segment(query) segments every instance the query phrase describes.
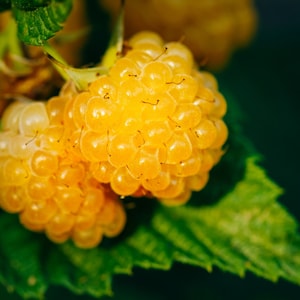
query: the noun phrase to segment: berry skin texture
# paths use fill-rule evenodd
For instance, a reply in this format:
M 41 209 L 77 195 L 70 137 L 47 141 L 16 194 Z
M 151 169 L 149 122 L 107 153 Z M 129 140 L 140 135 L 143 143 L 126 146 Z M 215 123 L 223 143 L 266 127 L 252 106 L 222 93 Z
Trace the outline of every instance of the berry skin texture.
M 219 161 L 223 153 L 222 148 L 228 136 L 228 131 L 223 119 L 226 109 L 226 101 L 219 91 L 215 78 L 211 74 L 197 70 L 191 51 L 179 42 L 165 43 L 159 35 L 148 31 L 138 33 L 127 41 L 126 52 L 121 55 L 105 75 L 101 75 L 83 91 L 76 90 L 73 82 L 65 84 L 58 95 L 45 102 L 35 101 L 15 102 L 4 111 L 0 136 L 0 207 L 10 213 L 18 213 L 22 224 L 30 230 L 44 232 L 52 242 L 61 243 L 70 239 L 80 248 L 92 248 L 101 243 L 103 237 L 115 237 L 123 230 L 126 222 L 126 213 L 121 199 L 126 196 L 140 197 L 145 196 L 155 197 L 164 205 L 181 205 L 186 203 L 193 192 L 202 190 L 208 181 L 211 168 Z
M 20 217 L 20 222 L 29 230 L 45 232 L 49 239 L 57 243 L 61 243 L 71 238 L 77 246 L 83 248 L 91 248 L 97 246 L 105 236 L 112 237 L 117 235 L 123 230 L 126 220 L 126 215 L 118 197 L 107 184 L 103 184 L 93 179 L 90 175 L 90 164 L 76 150 L 77 142 L 70 138 L 76 130 L 70 119 L 69 105 L 72 101 L 74 93 L 64 87 L 59 96 L 51 98 L 48 102 L 30 101 L 22 103 L 17 102 L 8 107 L 3 116 L 2 123 L 3 130 L 0 134 L 0 207 L 9 213 L 18 213 Z
M 203 0 L 199 1 L 191 0 L 150 0 L 146 1 L 140 0 L 127 0 L 125 4 L 125 36 L 129 37 L 138 32 L 144 30 L 149 30 L 159 32 L 166 41 L 177 41 L 182 39 L 185 44 L 192 50 L 197 61 L 202 62 L 211 69 L 219 69 L 223 67 L 235 50 L 248 44 L 251 40 L 256 30 L 257 24 L 257 15 L 253 0 Z M 114 24 L 119 11 L 120 1 L 114 0 L 99 0 L 102 6 L 112 15 Z M 183 59 L 181 57 L 175 61 L 179 62 Z
M 219 91 L 216 80 L 210 73 L 198 71 L 191 52 L 186 46 L 178 42 L 165 43 L 161 37 L 154 32 L 144 31 L 138 33 L 126 42 L 126 52 L 121 55 L 106 75 L 102 75 L 88 86 L 87 90 L 75 96 L 71 111 L 76 121 L 74 131 L 80 131 L 78 147 L 83 159 L 90 163 L 91 176 L 101 184 L 109 184 L 112 191 L 121 196 L 152 195 L 165 205 L 181 205 L 188 201 L 192 191 L 198 191 L 205 187 L 211 169 L 219 160 L 223 153 L 222 148 L 228 136 L 228 130 L 222 118 L 226 112 L 226 101 Z

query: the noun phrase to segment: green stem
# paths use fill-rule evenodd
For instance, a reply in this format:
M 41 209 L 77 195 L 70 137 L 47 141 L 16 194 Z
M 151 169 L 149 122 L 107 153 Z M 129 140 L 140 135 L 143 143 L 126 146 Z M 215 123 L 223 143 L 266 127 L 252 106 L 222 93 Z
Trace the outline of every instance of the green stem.
M 45 52 L 52 57 L 57 61 L 65 65 L 67 65 L 67 63 L 63 57 L 61 56 L 59 52 L 58 53 L 54 47 L 53 47 L 46 41 L 43 46 L 43 48 L 44 52 Z
M 66 81 L 67 80 L 70 78 L 65 70 L 66 66 L 68 66 L 67 62 L 64 59 L 56 50 L 54 47 L 53 47 L 46 41 L 43 46 L 43 48 L 44 52 L 48 55 L 50 59 L 53 63 L 53 65 L 56 69 Z

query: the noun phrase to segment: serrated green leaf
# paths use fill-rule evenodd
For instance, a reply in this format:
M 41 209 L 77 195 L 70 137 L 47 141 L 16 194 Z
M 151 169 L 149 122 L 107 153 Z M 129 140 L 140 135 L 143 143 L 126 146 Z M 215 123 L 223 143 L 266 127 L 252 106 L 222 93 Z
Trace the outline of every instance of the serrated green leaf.
M 281 193 L 281 189 L 268 179 L 264 172 L 256 163 L 254 158 L 249 158 L 247 162 L 245 176 L 235 187 L 231 192 L 226 195 L 215 205 L 202 207 L 190 206 L 171 208 L 159 206 L 149 224 L 142 225 L 132 234 L 117 244 L 110 247 L 102 247 L 88 251 L 76 248 L 72 243 L 63 244 L 60 249 L 70 264 L 88 276 L 92 282 L 86 281 L 85 291 L 95 296 L 109 294 L 108 279 L 115 274 L 130 274 L 135 266 L 146 268 L 169 269 L 175 261 L 201 266 L 209 270 L 214 266 L 241 276 L 248 270 L 267 279 L 274 281 L 281 277 L 300 285 L 300 247 L 296 221 L 275 200 Z M 94 285 L 97 278 L 99 282 L 96 290 Z M 101 290 L 104 281 L 106 287 Z
M 280 194 L 281 190 L 267 178 L 262 170 L 254 163 L 253 159 L 249 159 L 244 180 L 238 183 L 234 190 L 228 194 L 215 206 L 203 208 L 186 207 L 171 209 L 163 209 L 165 216 L 178 220 L 188 220 L 189 230 L 195 235 L 194 244 L 204 244 L 212 253 L 211 259 L 215 265 L 224 270 L 243 275 L 247 269 L 258 275 L 274 281 L 281 277 L 294 282 L 300 285 L 300 273 L 296 272 L 299 268 L 299 235 L 297 235 L 297 225 L 295 221 L 275 200 Z M 158 223 L 157 230 L 167 234 L 172 241 L 171 230 L 167 230 Z M 294 267 L 294 271 L 282 268 L 286 264 Z
M 70 261 L 70 257 L 66 256 L 63 252 L 58 249 L 53 248 L 49 255 L 49 259 L 47 259 L 47 268 L 49 276 L 49 284 L 60 285 L 65 287 L 77 294 L 89 294 L 93 295 L 97 297 L 104 295 L 112 295 L 111 284 L 112 278 L 110 274 L 105 272 L 104 270 L 95 272 L 87 272 L 81 268 L 78 264 L 74 263 L 74 264 Z
M 89 250 L 78 249 L 71 243 L 66 243 L 60 246 L 52 246 L 50 251 L 45 253 L 45 261 L 40 262 L 42 250 L 42 242 L 37 236 L 22 229 L 13 216 L 4 214 L 0 220 L 1 228 L 13 228 L 8 235 L 1 235 L 1 256 L 6 258 L 0 261 L 7 261 L 8 256 L 11 262 L 18 258 L 15 268 L 9 268 L 4 275 L 5 265 L 1 266 L 1 280 L 8 286 L 15 286 L 16 290 L 23 296 L 39 297 L 46 287 L 45 279 L 46 275 L 42 273 L 40 263 L 47 269 L 48 283 L 65 286 L 76 293 L 88 293 L 95 296 L 107 295 L 111 294 L 111 282 L 113 274 L 130 274 L 133 267 L 169 269 L 174 261 L 198 265 L 210 270 L 213 265 L 242 276 L 247 269 L 270 280 L 275 280 L 280 276 L 295 282 L 300 282 L 300 260 L 296 253 L 300 252 L 300 246 L 295 234 L 296 230 L 296 223 L 275 200 L 281 190 L 269 180 L 251 158 L 248 162 L 244 180 L 238 183 L 233 191 L 226 195 L 216 206 L 198 207 L 190 206 L 174 208 L 159 207 L 149 224 L 140 226 L 136 232 L 116 245 Z M 40 279 L 35 290 L 27 283 L 30 277 Z M 24 260 L 24 256 L 28 257 L 29 251 L 32 255 L 33 263 L 28 264 L 28 259 Z M 20 242 L 24 247 L 17 247 Z M 10 257 L 11 252 L 15 254 Z
M 71 10 L 72 6 L 72 0 L 64 0 L 32 1 L 16 1 L 12 1 L 12 8 L 15 20 L 16 20 L 18 29 L 18 36 L 20 40 L 27 44 L 39 46 L 44 44 L 48 39 L 54 36 L 56 32 L 62 29 L 63 25 Z

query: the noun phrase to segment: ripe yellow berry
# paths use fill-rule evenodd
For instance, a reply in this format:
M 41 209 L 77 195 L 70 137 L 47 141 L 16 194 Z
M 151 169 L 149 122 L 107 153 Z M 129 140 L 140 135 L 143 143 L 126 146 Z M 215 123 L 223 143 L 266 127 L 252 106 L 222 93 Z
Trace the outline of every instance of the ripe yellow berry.
M 71 238 L 78 247 L 89 248 L 98 245 L 104 236 L 112 237 L 118 235 L 124 227 L 126 218 L 123 207 L 119 203 L 118 197 L 111 192 L 109 187 L 91 178 L 90 171 L 92 162 L 87 162 L 88 158 L 95 161 L 108 158 L 107 148 L 103 147 L 104 158 L 96 151 L 100 149 L 97 144 L 102 145 L 102 140 L 91 131 L 82 132 L 75 125 L 70 103 L 74 102 L 75 95 L 66 93 L 67 88 L 62 94 L 50 99 L 47 103 L 41 102 L 31 102 L 12 104 L 4 114 L 4 126 L 0 134 L 0 207 L 10 213 L 18 213 L 22 224 L 27 228 L 34 231 L 44 231 L 53 242 L 61 243 Z M 88 145 L 85 156 L 79 149 L 78 142 Z M 111 209 L 103 209 L 107 204 Z M 108 136 L 106 136 L 105 146 L 108 142 Z
M 118 58 L 106 75 L 101 75 L 84 91 L 76 96 L 68 116 L 73 116 L 77 138 L 74 142 L 78 157 L 82 157 L 90 166 L 91 176 L 101 184 L 108 184 L 115 193 L 121 196 L 136 195 L 141 190 L 160 199 L 165 204 L 181 204 L 187 201 L 191 191 L 204 188 L 206 181 L 201 179 L 201 184 L 190 184 L 193 177 L 205 176 L 219 159 L 222 153 L 221 149 L 227 138 L 227 128 L 222 119 L 226 111 L 226 101 L 219 92 L 215 78 L 210 73 L 198 71 L 191 52 L 187 47 L 178 42 L 165 43 L 161 37 L 149 31 L 139 33 L 128 40 L 126 52 Z
M 128 51 L 118 58 L 107 74 L 98 76 L 96 80 L 90 83 L 85 91 L 75 91 L 71 84 L 66 84 L 58 95 L 45 102 L 28 102 L 12 104 L 3 115 L 3 128 L 0 134 L 0 207 L 12 213 L 19 213 L 21 222 L 29 230 L 44 231 L 51 241 L 59 243 L 72 239 L 78 247 L 87 248 L 96 247 L 103 238 L 116 236 L 123 230 L 126 220 L 125 210 L 121 200 L 124 196 L 154 196 L 165 205 L 182 205 L 188 201 L 192 192 L 201 190 L 206 185 L 211 168 L 218 162 L 223 153 L 222 148 L 228 136 L 227 128 L 222 118 L 226 111 L 226 101 L 219 92 L 215 77 L 197 70 L 192 54 L 188 48 L 178 42 L 166 43 L 155 33 L 143 32 L 128 40 Z
M 49 127 L 49 120 L 46 108 L 44 104 L 39 102 L 32 102 L 24 107 L 21 111 L 19 117 L 19 131 L 21 135 L 28 136 L 35 136 L 38 132 L 42 132 L 45 128 Z

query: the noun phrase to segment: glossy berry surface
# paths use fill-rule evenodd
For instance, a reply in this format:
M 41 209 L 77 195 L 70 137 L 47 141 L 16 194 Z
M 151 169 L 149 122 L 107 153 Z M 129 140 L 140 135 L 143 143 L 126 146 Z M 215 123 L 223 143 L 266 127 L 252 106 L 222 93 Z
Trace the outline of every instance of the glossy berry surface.
M 16 102 L 7 108 L 2 119 L 2 129 L 0 135 L 0 206 L 6 211 L 19 214 L 21 223 L 30 230 L 43 231 L 54 242 L 63 242 L 71 238 L 78 247 L 90 248 L 99 244 L 104 236 L 114 237 L 122 231 L 126 222 L 125 210 L 121 199 L 126 196 L 152 196 L 165 205 L 182 205 L 188 201 L 193 191 L 199 191 L 205 187 L 211 169 L 219 160 L 223 153 L 222 149 L 228 134 L 223 118 L 226 111 L 226 101 L 220 93 L 215 79 L 210 73 L 197 71 L 192 54 L 186 46 L 178 42 L 166 43 L 154 32 L 141 32 L 126 42 L 126 52 L 122 53 L 105 75 L 101 75 L 83 91 L 76 90 L 72 82 L 67 83 L 57 96 L 51 98 L 46 102 L 32 101 Z
M 126 52 L 121 55 L 106 75 L 101 76 L 89 85 L 88 90 L 77 95 L 72 106 L 72 114 L 75 126 L 74 131 L 80 132 L 78 148 L 84 159 L 92 164 L 91 174 L 99 183 L 109 183 L 112 190 L 120 196 L 131 196 L 143 190 L 145 195 L 151 195 L 168 205 L 178 205 L 187 202 L 192 191 L 199 191 L 205 186 L 210 169 L 216 164 L 222 154 L 222 147 L 227 138 L 227 128 L 222 118 L 226 111 L 226 101 L 219 91 L 214 77 L 208 73 L 197 71 L 192 54 L 188 48 L 179 42 L 165 43 L 159 35 L 147 31 L 138 33 L 126 42 Z M 190 184 L 193 178 L 206 178 L 201 185 Z
M 85 248 L 90 248 L 99 244 L 104 236 L 112 237 L 120 233 L 124 227 L 126 215 L 117 195 L 106 185 L 99 183 L 90 176 L 90 165 L 76 153 L 76 140 L 71 139 L 76 132 L 64 120 L 68 114 L 68 104 L 74 95 L 63 90 L 60 95 L 51 99 L 47 103 L 38 101 L 17 102 L 8 107 L 2 118 L 2 131 L 0 135 L 0 207 L 9 213 L 19 213 L 21 223 L 27 228 L 34 231 L 44 231 L 52 241 L 60 243 L 71 238 L 78 247 Z

